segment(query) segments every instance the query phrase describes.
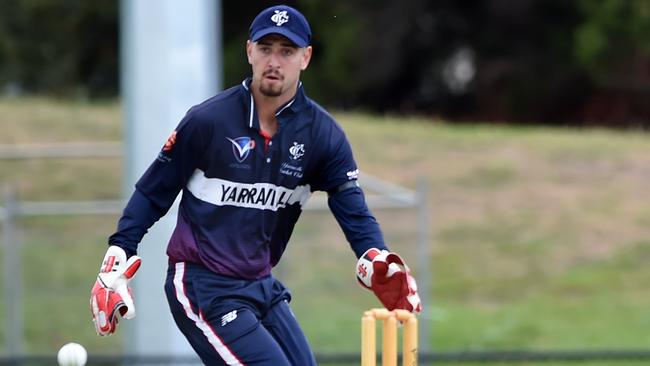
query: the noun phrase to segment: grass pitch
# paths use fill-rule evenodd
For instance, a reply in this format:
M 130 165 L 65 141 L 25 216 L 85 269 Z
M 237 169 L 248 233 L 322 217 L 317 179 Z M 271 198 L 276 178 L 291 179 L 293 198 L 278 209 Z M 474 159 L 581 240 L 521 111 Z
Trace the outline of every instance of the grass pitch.
M 650 171 L 650 136 L 646 133 L 613 131 L 469 124 L 461 126 L 417 118 L 340 113 L 335 114 L 350 138 L 359 167 L 365 172 L 414 189 L 418 178 L 424 175 L 430 184 L 432 293 L 434 299 L 425 299 L 425 312 L 419 321 L 428 322 L 433 331 L 431 348 L 437 351 L 513 349 L 577 349 L 647 348 L 650 344 L 650 296 L 646 288 L 650 280 L 650 209 L 647 188 Z M 88 294 L 105 248 L 105 237 L 114 231 L 116 217 L 38 217 L 21 221 L 27 350 L 36 353 L 54 353 L 63 342 L 76 341 L 85 345 L 90 352 L 120 352 L 122 343 L 121 334 L 105 339 L 94 335 L 88 308 Z M 316 352 L 358 352 L 361 310 L 378 305 L 372 294 L 358 287 L 352 271 L 355 259 L 330 213 L 306 212 L 298 224 L 278 274 L 295 295 L 292 305 Z M 118 102 L 91 104 L 41 99 L 0 99 L 3 128 L 0 144 L 89 141 L 115 141 L 122 138 L 121 112 Z M 22 200 L 75 200 L 120 198 L 123 161 L 119 159 L 45 159 L 25 161 L 0 161 L 0 182 L 15 184 Z M 408 263 L 416 263 L 416 213 L 412 210 L 374 210 L 391 247 L 404 255 Z

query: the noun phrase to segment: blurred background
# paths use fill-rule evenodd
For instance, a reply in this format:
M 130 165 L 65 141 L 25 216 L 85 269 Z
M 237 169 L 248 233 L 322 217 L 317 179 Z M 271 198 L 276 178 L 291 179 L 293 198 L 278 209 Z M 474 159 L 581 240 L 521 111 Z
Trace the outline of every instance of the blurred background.
M 392 249 L 404 254 L 429 294 L 421 320 L 431 332 L 422 348 L 423 364 L 482 362 L 493 364 L 566 364 L 567 360 L 581 364 L 615 365 L 640 364 L 650 359 L 650 268 L 650 208 L 647 186 L 650 170 L 650 0 L 603 0 L 345 1 L 305 0 L 284 2 L 303 11 L 313 28 L 314 57 L 303 78 L 307 94 L 330 110 L 345 129 L 368 186 L 407 199 L 390 205 L 379 199 L 370 203 Z M 122 152 L 127 136 L 120 57 L 120 2 L 105 0 L 0 0 L 0 168 L 2 235 L 2 286 L 0 310 L 0 363 L 52 364 L 58 347 L 70 341 L 82 342 L 90 352 L 92 364 L 112 364 L 128 356 L 122 332 L 106 340 L 95 336 L 87 307 L 88 293 L 122 205 L 124 175 L 130 163 Z M 293 307 L 323 364 L 354 364 L 360 348 L 359 333 L 361 311 L 379 303 L 359 287 L 352 273 L 355 259 L 330 213 L 316 209 L 304 212 L 277 275 L 294 291 Z M 239 83 L 251 72 L 243 51 L 251 19 L 270 1 L 221 1 L 219 7 L 222 52 L 218 74 L 222 89 Z M 319 253 L 313 265 L 305 266 L 306 253 Z
M 424 0 L 394 1 L 328 1 L 307 0 L 285 2 L 301 9 L 310 20 L 314 30 L 313 43 L 316 50 L 310 71 L 303 76 L 311 96 L 330 107 L 340 109 L 362 109 L 375 112 L 415 113 L 458 121 L 490 121 L 514 123 L 562 125 L 602 125 L 624 127 L 646 127 L 650 113 L 647 101 L 650 84 L 648 2 L 643 0 L 564 1 L 558 0 L 428 1 Z M 3 0 L 0 25 L 0 81 L 5 95 L 46 95 L 79 99 L 116 98 L 119 93 L 118 40 L 119 2 L 107 0 L 89 2 L 75 1 Z M 274 3 L 266 1 L 233 2 L 223 1 L 224 86 L 236 84 L 250 72 L 242 51 L 252 13 Z

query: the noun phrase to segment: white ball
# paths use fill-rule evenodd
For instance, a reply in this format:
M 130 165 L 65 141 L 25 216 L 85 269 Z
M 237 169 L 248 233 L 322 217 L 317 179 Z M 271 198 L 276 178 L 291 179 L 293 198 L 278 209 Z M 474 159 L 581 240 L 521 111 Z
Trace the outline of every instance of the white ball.
M 87 361 L 87 352 L 85 348 L 81 345 L 77 343 L 72 342 L 64 345 L 59 351 L 57 355 L 57 361 L 60 366 L 84 366 Z

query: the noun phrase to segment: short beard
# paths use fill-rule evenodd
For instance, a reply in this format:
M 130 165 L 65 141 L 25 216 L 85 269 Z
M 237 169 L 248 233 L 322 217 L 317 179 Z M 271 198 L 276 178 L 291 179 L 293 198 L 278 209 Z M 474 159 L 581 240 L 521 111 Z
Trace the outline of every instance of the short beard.
M 277 97 L 281 95 L 282 93 L 281 87 L 275 88 L 268 86 L 266 86 L 262 83 L 259 88 L 259 91 L 264 95 L 268 97 Z

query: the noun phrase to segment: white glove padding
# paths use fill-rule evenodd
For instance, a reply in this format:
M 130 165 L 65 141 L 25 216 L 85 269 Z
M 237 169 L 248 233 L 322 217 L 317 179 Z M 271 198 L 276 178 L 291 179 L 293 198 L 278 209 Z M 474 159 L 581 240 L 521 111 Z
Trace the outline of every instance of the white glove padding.
M 356 270 L 357 279 L 361 285 L 373 291 L 380 301 L 388 310 L 401 309 L 416 313 L 420 312 L 422 308 L 420 299 L 417 290 L 417 284 L 408 267 L 403 260 L 398 254 L 374 248 L 370 248 L 358 259 Z
M 96 281 L 91 291 L 90 306 L 97 333 L 102 336 L 114 333 L 116 329 L 118 321 L 118 314 L 127 319 L 132 319 L 135 315 L 135 308 L 131 292 L 128 284 L 139 268 L 142 260 L 137 256 L 133 256 L 128 259 L 124 250 L 117 246 L 110 246 L 107 251 L 104 258 Z

